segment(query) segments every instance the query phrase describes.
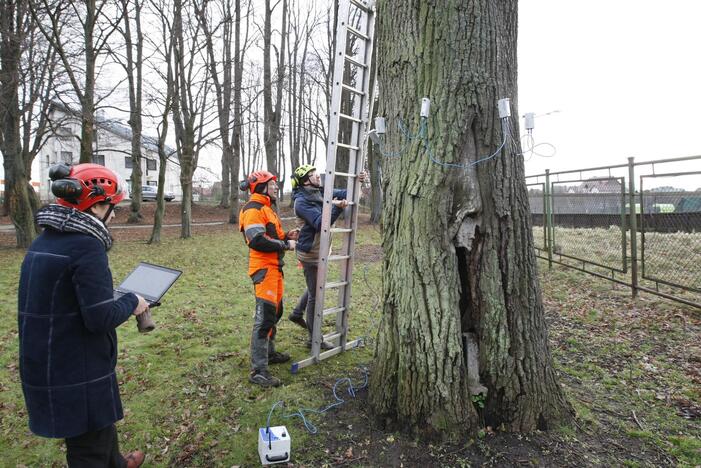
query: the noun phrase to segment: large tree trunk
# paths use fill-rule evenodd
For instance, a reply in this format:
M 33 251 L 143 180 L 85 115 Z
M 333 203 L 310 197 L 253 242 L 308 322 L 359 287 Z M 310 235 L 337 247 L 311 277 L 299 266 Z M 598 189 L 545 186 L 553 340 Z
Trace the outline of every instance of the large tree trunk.
M 0 30 L 2 37 L 0 45 L 0 91 L 1 121 L 0 150 L 2 151 L 5 183 L 5 202 L 15 229 L 17 246 L 21 248 L 28 247 L 37 234 L 33 213 L 33 204 L 35 200 L 34 190 L 31 186 L 29 173 L 24 163 L 20 132 L 20 110 L 19 91 L 20 77 L 19 72 L 22 42 L 25 28 L 24 20 L 28 19 L 25 13 L 27 5 L 24 1 L 17 2 L 3 2 L 0 6 Z
M 494 158 L 467 166 L 496 151 L 503 137 L 496 106 L 497 98 L 508 97 L 516 103 L 516 0 L 451 0 L 439 6 L 427 0 L 385 0 L 378 3 L 379 30 L 379 54 L 380 114 L 395 119 L 399 117 L 414 133 L 418 133 L 420 101 L 426 93 L 432 100 L 431 115 L 427 122 L 426 145 L 415 141 L 399 159 L 387 161 L 383 245 L 385 253 L 383 280 L 384 305 L 371 384 L 371 404 L 378 417 L 425 435 L 459 436 L 483 423 L 513 431 L 542 430 L 569 419 L 572 411 L 558 384 L 552 364 L 537 273 L 523 165 L 517 142 L 513 140 Z M 479 378 L 487 390 L 484 409 L 478 413 L 471 401 L 461 334 L 472 333 L 479 345 Z M 461 169 L 431 162 L 431 153 L 435 160 L 464 165 Z M 518 115 L 514 106 L 510 123 L 516 126 Z

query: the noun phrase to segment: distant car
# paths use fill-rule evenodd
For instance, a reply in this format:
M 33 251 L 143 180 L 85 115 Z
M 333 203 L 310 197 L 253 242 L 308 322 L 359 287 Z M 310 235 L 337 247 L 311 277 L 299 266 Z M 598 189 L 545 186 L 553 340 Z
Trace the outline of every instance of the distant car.
M 157 197 L 157 192 L 158 188 L 155 186 L 146 185 L 148 186 L 142 186 L 142 201 L 156 201 Z M 167 190 L 164 194 L 164 200 L 167 202 L 173 201 L 175 197 L 172 192 L 167 192 Z

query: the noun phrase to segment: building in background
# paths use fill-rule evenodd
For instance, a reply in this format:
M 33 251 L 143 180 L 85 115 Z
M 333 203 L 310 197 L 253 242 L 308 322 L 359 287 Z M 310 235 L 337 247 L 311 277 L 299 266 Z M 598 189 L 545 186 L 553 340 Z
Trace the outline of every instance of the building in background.
M 50 191 L 50 182 L 48 174 L 50 166 L 59 162 L 78 165 L 80 153 L 80 143 L 81 121 L 78 113 L 59 103 L 53 103 L 50 110 L 50 119 L 54 126 L 54 130 L 32 163 L 32 184 L 43 202 L 49 202 L 54 198 Z M 121 121 L 107 119 L 99 112 L 96 116 L 96 149 L 93 156 L 94 163 L 103 165 L 115 171 L 131 193 L 131 174 L 132 170 L 131 147 L 132 132 L 130 127 Z M 158 184 L 159 161 L 157 149 L 157 139 L 143 135 L 142 140 L 142 184 L 154 186 Z M 181 200 L 182 194 L 179 177 L 180 173 L 177 157 L 172 147 L 166 149 L 171 155 L 166 166 L 165 191 L 172 192 L 176 200 Z M 0 163 L 0 192 L 4 191 L 4 172 Z

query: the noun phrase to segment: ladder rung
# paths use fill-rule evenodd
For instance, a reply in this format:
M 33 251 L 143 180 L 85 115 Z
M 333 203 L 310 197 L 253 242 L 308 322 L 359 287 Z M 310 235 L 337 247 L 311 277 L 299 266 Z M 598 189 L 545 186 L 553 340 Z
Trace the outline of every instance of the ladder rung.
M 369 36 L 366 36 L 368 35 L 362 33 L 358 30 L 349 26 L 347 28 L 348 32 L 349 32 L 357 37 L 366 41 L 370 40 Z
M 348 115 L 341 113 L 339 113 L 339 117 L 348 120 L 358 123 L 362 123 L 362 120 L 358 118 Z
M 340 338 L 341 337 L 341 333 L 337 332 L 333 332 L 323 336 L 323 341 L 330 342 L 334 342 Z
M 337 143 L 337 147 L 344 148 L 351 150 L 358 151 L 360 147 L 356 146 L 350 145 L 343 143 Z
M 292 364 L 290 369 L 293 374 L 296 374 L 302 368 L 312 365 L 337 354 L 344 350 L 347 351 L 362 346 L 364 343 L 362 338 L 360 338 L 346 343 L 344 347 L 338 346 L 330 350 L 320 353 L 318 357 L 311 356 L 301 361 Z
M 331 255 L 328 257 L 328 261 L 341 261 L 349 259 L 351 257 L 348 255 Z
M 346 55 L 345 56 L 345 60 L 350 63 L 356 66 L 364 68 L 367 68 L 367 64 L 364 63 L 359 61 L 353 57 Z
M 350 0 L 350 3 L 353 5 L 357 8 L 365 12 L 368 12 L 372 10 L 369 6 L 362 3 L 358 0 Z
M 354 178 L 358 176 L 355 174 L 346 173 L 342 172 L 335 172 L 336 177 L 337 176 L 353 178 Z
M 359 89 L 353 87 L 346 84 L 342 84 L 342 89 L 346 90 L 352 93 L 363 96 L 365 95 L 365 92 Z
M 340 307 L 336 307 L 323 310 L 323 315 L 326 316 L 334 314 L 336 314 L 345 310 L 346 308 L 342 306 L 338 306 Z
M 348 283 L 347 281 L 340 281 L 342 282 L 338 282 L 326 283 L 324 287 L 326 288 L 324 289 L 333 289 L 340 288 L 349 284 Z
M 331 233 L 349 233 L 353 232 L 353 229 L 347 228 L 331 228 Z

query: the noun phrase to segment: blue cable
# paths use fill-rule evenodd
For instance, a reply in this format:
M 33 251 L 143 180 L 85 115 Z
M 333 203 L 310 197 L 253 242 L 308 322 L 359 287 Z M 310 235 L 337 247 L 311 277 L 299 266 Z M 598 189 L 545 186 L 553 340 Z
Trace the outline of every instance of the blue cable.
M 382 143 L 379 144 L 381 154 L 386 157 L 400 157 L 405 151 L 409 143 L 414 140 L 419 140 L 432 162 L 444 167 L 466 169 L 494 158 L 503 150 L 509 138 L 508 131 L 508 118 L 501 118 L 503 141 L 493 154 L 479 159 L 468 164 L 443 162 L 436 159 L 430 145 L 430 141 L 427 137 L 428 118 L 421 116 L 419 130 L 415 136 L 405 126 L 400 118 L 397 122 L 398 128 L 405 138 L 405 144 L 398 152 L 390 152 L 384 151 Z
M 364 381 L 362 385 L 358 387 L 354 386 L 351 379 L 347 377 L 343 378 L 337 380 L 332 389 L 335 402 L 320 410 L 307 408 L 301 408 L 292 413 L 282 415 L 283 418 L 287 419 L 295 417 L 301 418 L 304 425 L 308 432 L 315 435 L 319 431 L 314 424 L 307 420 L 305 414 L 323 414 L 333 408 L 340 406 L 346 402 L 343 398 L 339 397 L 336 390 L 339 384 L 346 382 L 348 383 L 348 395 L 355 397 L 357 391 L 366 388 L 368 384 L 368 374 L 367 369 L 363 367 L 364 377 Z M 284 405 L 284 401 L 277 401 L 272 407 L 268 415 L 266 426 L 269 429 L 270 418 L 275 408 L 280 405 Z
M 499 154 L 506 144 L 508 140 L 508 133 L 504 127 L 507 123 L 507 118 L 502 118 L 502 126 L 503 140 L 501 144 L 494 153 L 486 157 L 479 159 L 468 164 L 450 163 L 439 161 L 434 157 L 428 139 L 423 140 L 424 147 L 428 154 L 431 161 L 436 164 L 446 167 L 452 167 L 466 169 L 494 158 Z

